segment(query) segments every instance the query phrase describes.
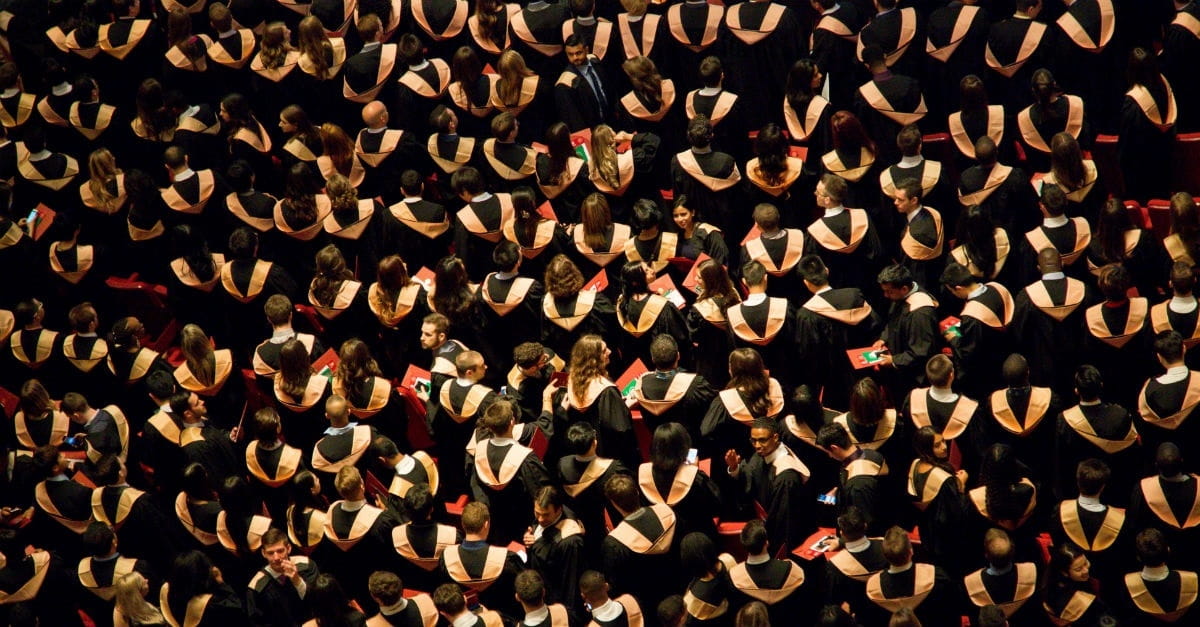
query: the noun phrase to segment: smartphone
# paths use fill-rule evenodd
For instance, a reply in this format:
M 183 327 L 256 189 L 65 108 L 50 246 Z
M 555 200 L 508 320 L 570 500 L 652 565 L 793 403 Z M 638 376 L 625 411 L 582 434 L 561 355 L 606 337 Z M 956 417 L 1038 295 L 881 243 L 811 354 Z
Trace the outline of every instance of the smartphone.
M 685 462 L 687 464 L 693 465 L 697 464 L 698 460 L 698 449 L 694 448 L 689 448 Z
M 507 385 L 502 385 L 500 388 L 500 395 L 502 396 L 506 396 L 509 394 Z
M 823 504 L 830 505 L 837 505 L 837 497 L 833 495 L 825 494 L 820 494 L 817 498 L 818 502 Z
M 32 209 L 26 217 L 27 223 L 31 224 L 31 225 L 35 223 L 38 217 L 39 213 L 36 207 Z

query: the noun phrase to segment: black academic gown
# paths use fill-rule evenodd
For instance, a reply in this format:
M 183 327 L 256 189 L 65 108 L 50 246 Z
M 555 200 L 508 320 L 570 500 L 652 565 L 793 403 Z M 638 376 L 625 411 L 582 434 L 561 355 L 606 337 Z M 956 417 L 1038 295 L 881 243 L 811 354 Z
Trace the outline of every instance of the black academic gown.
M 656 606 L 662 599 L 685 584 L 680 572 L 672 572 L 669 565 L 675 562 L 681 537 L 677 533 L 675 516 L 668 506 L 660 504 L 641 508 L 615 524 L 614 528 L 604 539 L 601 546 L 603 570 L 607 575 L 614 594 L 636 593 L 646 606 Z
M 1088 459 L 1101 459 L 1111 468 L 1112 474 L 1105 492 L 1105 500 L 1122 507 L 1128 504 L 1128 496 L 1136 479 L 1144 474 L 1144 456 L 1131 413 L 1114 402 L 1088 405 L 1078 405 L 1062 410 L 1057 419 L 1057 471 L 1055 475 L 1059 478 L 1057 488 L 1060 498 L 1073 498 L 1078 492 L 1073 477 L 1078 463 Z
M 474 456 L 474 472 L 470 477 L 471 493 L 475 499 L 488 505 L 493 514 L 488 541 L 501 546 L 520 540 L 529 524 L 529 504 L 539 489 L 551 483 L 547 470 L 532 450 L 513 442 L 498 445 L 492 437 L 478 443 Z
M 990 392 L 999 376 L 1002 364 L 1007 357 L 1005 346 L 1009 340 L 1007 325 L 1011 323 L 1014 306 L 1013 300 L 1007 290 L 998 284 L 989 282 L 981 294 L 968 300 L 960 316 L 960 336 L 950 341 L 957 368 L 957 378 L 968 395 L 980 399 Z
M 1095 299 L 1084 282 L 1070 278 L 1042 279 L 1024 288 L 1015 298 L 1013 321 L 1010 328 L 1011 335 L 1019 345 L 1019 352 L 1030 361 L 1030 380 L 1034 385 L 1049 386 L 1062 395 L 1069 393 L 1073 384 L 1073 374 L 1078 366 L 1085 336 L 1084 311 Z
M 799 380 L 823 390 L 822 405 L 837 409 L 848 409 L 848 391 L 864 372 L 855 369 L 846 356 L 847 350 L 870 345 L 878 336 L 881 320 L 857 288 L 831 288 L 817 293 L 796 310 L 796 347 L 805 358 L 805 366 Z

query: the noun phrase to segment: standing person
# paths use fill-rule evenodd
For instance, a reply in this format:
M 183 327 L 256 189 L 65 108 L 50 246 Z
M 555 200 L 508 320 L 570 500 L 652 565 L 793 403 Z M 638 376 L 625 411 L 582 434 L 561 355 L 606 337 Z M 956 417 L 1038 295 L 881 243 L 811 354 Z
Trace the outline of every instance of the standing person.
M 875 450 L 859 446 L 854 440 L 846 427 L 839 423 L 830 423 L 822 426 L 817 433 L 816 445 L 841 465 L 836 489 L 833 494 L 839 513 L 843 513 L 851 506 L 857 507 L 862 513 L 870 534 L 879 535 L 895 517 L 889 506 L 889 494 L 885 486 L 890 470 L 882 454 Z
M 277 627 L 292 626 L 306 621 L 312 614 L 308 594 L 311 587 L 315 585 L 319 572 L 316 563 L 302 555 L 291 556 L 291 546 L 285 533 L 277 528 L 270 528 L 262 537 L 261 553 L 266 562 L 251 578 L 246 593 L 246 611 L 255 627 Z
M 580 338 L 572 348 L 568 369 L 569 376 L 566 387 L 550 392 L 557 421 L 565 417 L 565 425 L 586 420 L 596 428 L 599 444 L 598 454 L 619 460 L 628 468 L 636 468 L 640 463 L 640 454 L 633 431 L 632 418 L 620 392 L 608 377 L 608 369 L 612 352 L 600 336 L 589 334 Z
M 159 604 L 163 615 L 169 624 L 186 624 L 200 627 L 217 626 L 241 627 L 249 624 L 243 605 L 235 591 L 225 582 L 220 570 L 200 551 L 189 551 L 176 557 L 166 580 L 160 589 Z
M 885 298 L 892 302 L 885 327 L 874 348 L 887 349 L 882 355 L 879 364 L 883 368 L 895 368 L 894 382 L 901 392 L 926 384 L 924 366 L 932 355 L 939 351 L 942 344 L 936 310 L 938 303 L 925 289 L 914 280 L 913 273 L 905 266 L 896 264 L 885 268 L 878 276 L 878 282 Z
M 499 545 L 520 540 L 528 521 L 523 509 L 542 488 L 550 484 L 550 477 L 545 467 L 532 450 L 518 443 L 512 435 L 518 413 L 512 400 L 501 399 L 488 406 L 477 423 L 491 435 L 477 444 L 470 483 L 471 493 L 475 499 L 497 512 L 497 518 L 490 527 L 488 541 Z
M 1157 56 L 1140 47 L 1132 50 L 1129 55 L 1127 71 L 1130 88 L 1125 94 L 1120 113 L 1119 135 L 1121 139 L 1119 156 L 1122 174 L 1125 182 L 1125 197 L 1142 202 L 1150 198 L 1160 198 L 1167 195 L 1169 166 L 1167 158 L 1177 130 L 1176 123 L 1180 116 L 1180 110 L 1171 84 L 1159 70 Z
M 1111 485 L 1108 495 L 1119 506 L 1127 505 L 1127 496 L 1142 465 L 1142 451 L 1134 421 L 1129 411 L 1118 404 L 1102 401 L 1103 383 L 1100 372 L 1093 366 L 1085 365 L 1076 370 L 1074 388 L 1080 400 L 1079 404 L 1063 410 L 1057 419 L 1057 463 L 1059 480 L 1057 494 L 1067 499 L 1076 493 L 1076 485 L 1067 481 L 1074 469 L 1089 459 L 1102 460 L 1113 469 Z
M 788 553 L 807 537 L 813 519 L 810 492 L 805 485 L 812 473 L 790 448 L 780 442 L 780 424 L 770 419 L 756 419 L 749 430 L 750 442 L 756 454 L 745 462 L 735 449 L 729 449 L 724 456 L 728 474 L 738 481 L 742 494 L 736 496 L 742 498 L 749 497 L 766 516 L 765 521 L 772 556 Z
M 863 618 L 874 618 L 866 622 L 881 624 L 889 614 L 905 607 L 918 615 L 921 624 L 933 627 L 945 627 L 960 624 L 959 612 L 951 600 L 957 594 L 957 587 L 941 567 L 931 564 L 914 562 L 911 542 L 906 532 L 898 527 L 890 527 L 884 536 L 883 553 L 890 567 L 871 576 L 867 582 L 867 596 L 873 605 Z
M 966 520 L 965 490 L 969 476 L 967 470 L 957 470 L 950 464 L 950 452 L 946 440 L 929 425 L 916 430 L 912 441 L 917 457 L 908 468 L 906 491 L 916 511 L 916 519 L 921 529 L 928 530 L 924 544 L 930 559 L 955 574 L 965 571 L 963 552 L 966 546 L 959 530 Z
M 732 246 L 733 233 L 740 233 L 748 230 L 744 218 L 738 219 L 733 209 L 733 195 L 737 184 L 742 178 L 737 163 L 731 155 L 713 150 L 712 146 L 713 132 L 711 123 L 707 116 L 697 115 L 688 123 L 686 137 L 690 148 L 673 156 L 670 169 L 673 189 L 676 196 L 686 195 L 694 207 L 721 229 L 725 235 L 727 245 Z

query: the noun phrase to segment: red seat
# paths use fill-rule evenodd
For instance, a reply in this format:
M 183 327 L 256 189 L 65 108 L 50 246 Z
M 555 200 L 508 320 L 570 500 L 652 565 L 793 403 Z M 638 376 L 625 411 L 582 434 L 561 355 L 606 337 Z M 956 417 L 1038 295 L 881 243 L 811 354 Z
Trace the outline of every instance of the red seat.
M 959 160 L 959 154 L 957 149 L 948 133 L 939 133 L 922 136 L 922 152 L 926 159 L 941 162 L 943 169 L 943 179 L 953 184 L 957 182 L 959 178 L 958 166 Z
M 324 332 L 324 327 L 315 309 L 309 305 L 298 303 L 294 305 L 294 311 L 299 314 L 303 320 L 308 326 L 310 331 L 314 334 L 319 335 Z
M 1118 153 L 1119 137 L 1114 135 L 1097 135 L 1092 152 L 1093 158 L 1097 166 L 1099 178 L 1109 194 L 1118 198 L 1123 198 L 1125 191 L 1123 175 L 1120 167 Z
M 1172 191 L 1186 191 L 1194 196 L 1200 196 L 1200 133 L 1188 133 L 1177 136 L 1174 148 L 1174 166 Z
M 135 273 L 128 277 L 109 277 L 105 282 L 108 287 L 120 293 L 119 298 L 129 314 L 139 319 L 147 333 L 147 340 L 143 342 L 144 346 L 161 353 L 166 351 L 172 344 L 181 325 L 176 321 L 166 300 L 167 294 L 167 287 L 138 280 L 138 275 Z
M 1147 203 L 1146 208 L 1152 227 L 1154 234 L 1160 239 L 1165 238 L 1170 232 L 1170 205 L 1169 201 L 1161 199 L 1153 199 Z
M 731 554 L 738 562 L 742 561 L 746 558 L 747 553 L 740 541 L 740 534 L 746 523 L 742 521 L 717 522 L 718 543 L 719 551 Z
M 652 435 L 645 423 L 640 410 L 631 411 L 634 435 L 637 441 L 641 459 L 650 459 L 649 453 Z
M 243 381 L 247 406 L 248 411 L 256 412 L 258 410 L 273 405 L 273 399 L 269 398 L 261 387 L 256 374 L 252 369 L 240 369 L 241 376 Z
M 1136 228 L 1152 229 L 1153 225 L 1148 210 L 1135 201 L 1125 201 L 1124 205 L 1132 223 Z
M 8 419 L 12 419 L 16 412 L 19 402 L 19 397 L 5 388 L 0 387 L 0 405 Z

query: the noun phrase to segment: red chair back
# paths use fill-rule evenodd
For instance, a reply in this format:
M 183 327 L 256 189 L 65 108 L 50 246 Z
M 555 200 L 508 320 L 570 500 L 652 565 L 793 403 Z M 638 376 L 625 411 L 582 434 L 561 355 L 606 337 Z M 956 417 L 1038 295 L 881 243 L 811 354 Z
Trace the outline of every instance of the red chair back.
M 1092 151 L 1092 157 L 1096 164 L 1100 180 L 1110 195 L 1119 198 L 1124 197 L 1125 187 L 1122 171 L 1120 167 L 1118 153 L 1119 137 L 1114 135 L 1097 135 Z
M 1174 166 L 1172 191 L 1186 191 L 1194 196 L 1200 196 L 1200 133 L 1188 133 L 1177 136 L 1174 148 Z

